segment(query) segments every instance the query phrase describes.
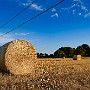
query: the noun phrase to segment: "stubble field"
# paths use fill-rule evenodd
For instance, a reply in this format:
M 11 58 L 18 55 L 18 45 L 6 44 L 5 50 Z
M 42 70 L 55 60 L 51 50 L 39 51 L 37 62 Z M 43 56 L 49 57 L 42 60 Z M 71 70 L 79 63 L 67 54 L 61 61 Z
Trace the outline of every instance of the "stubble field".
M 35 71 L 33 75 L 29 74 L 30 75 L 23 76 L 19 75 L 17 76 L 10 74 L 4 74 L 0 73 L 0 90 L 90 90 L 90 58 L 82 58 L 82 60 L 74 60 L 71 58 L 64 58 L 66 59 L 58 58 L 41 58 L 43 59 L 38 58 L 36 65 L 34 69 Z

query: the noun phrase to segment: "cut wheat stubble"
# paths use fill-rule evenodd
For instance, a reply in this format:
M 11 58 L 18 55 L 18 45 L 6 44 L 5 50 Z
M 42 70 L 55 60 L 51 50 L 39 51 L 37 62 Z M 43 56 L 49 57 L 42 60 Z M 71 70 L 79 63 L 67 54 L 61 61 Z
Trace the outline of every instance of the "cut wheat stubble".
M 32 73 L 34 69 L 37 56 L 36 53 L 36 51 L 32 44 L 24 40 L 15 40 L 13 41 L 12 41 L 6 44 L 0 48 L 0 66 L 1 70 L 6 71 L 4 72 L 8 72 L 8 71 L 12 73 L 12 74 L 16 74 L 16 75 L 20 74 L 22 75 Z

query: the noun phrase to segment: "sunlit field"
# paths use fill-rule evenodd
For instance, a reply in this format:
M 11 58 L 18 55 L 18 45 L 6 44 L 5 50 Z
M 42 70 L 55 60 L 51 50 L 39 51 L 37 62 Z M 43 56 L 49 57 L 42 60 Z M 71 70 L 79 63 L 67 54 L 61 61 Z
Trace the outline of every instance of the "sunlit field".
M 64 58 L 66 59 L 60 58 L 41 58 L 43 59 L 38 58 L 35 68 L 35 74 L 31 75 L 30 73 L 30 75 L 22 76 L 17 76 L 10 74 L 2 74 L 1 72 L 0 77 L 0 90 L 90 90 L 90 58 L 82 58 L 82 60 L 74 60 L 71 58 Z

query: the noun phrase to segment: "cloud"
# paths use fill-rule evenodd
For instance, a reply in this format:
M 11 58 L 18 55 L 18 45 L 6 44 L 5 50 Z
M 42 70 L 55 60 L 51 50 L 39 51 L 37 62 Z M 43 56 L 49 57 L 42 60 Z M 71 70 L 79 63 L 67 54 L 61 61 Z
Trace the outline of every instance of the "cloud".
M 33 4 L 31 3 L 35 1 L 32 0 L 7 0 L 11 2 L 15 1 L 17 4 L 21 6 L 21 5 L 25 7 L 30 5 L 31 4 L 32 4 L 29 9 L 34 9 L 39 11 L 43 11 L 44 9 L 42 6 L 34 3 Z
M 40 11 L 43 11 L 44 9 L 44 7 L 43 9 L 41 5 L 38 5 L 34 3 L 35 4 L 32 4 L 30 8 Z M 30 1 L 29 3 L 21 3 L 20 5 L 26 6 L 30 5 Z
M 81 14 L 83 13 L 79 13 L 79 16 L 83 15 Z
M 83 4 L 85 3 L 80 0 L 73 0 L 79 2 L 81 5 L 81 10 L 83 10 L 85 12 L 84 17 L 85 18 L 89 17 L 90 16 L 90 12 L 86 6 Z M 80 12 L 79 15 L 82 15 Z
M 88 10 L 86 6 L 83 4 L 85 3 L 80 0 L 74 0 L 74 2 L 76 2 L 82 5 L 80 5 L 81 10 L 86 11 L 84 12 L 88 12 Z
M 84 3 L 80 0 L 72 0 L 78 2 L 82 5 Z
M 85 18 L 90 16 L 90 12 L 88 9 L 85 5 L 85 3 L 82 0 L 73 0 L 73 5 L 71 5 L 70 7 L 66 7 L 66 8 L 61 8 L 62 11 L 67 11 L 70 12 L 70 9 L 72 11 L 73 14 L 76 14 L 77 13 L 79 16 L 82 16 L 83 15 Z M 81 13 L 81 12 L 83 12 Z M 73 10 L 72 10 L 73 9 Z M 81 11 L 80 11 L 81 10 Z M 82 14 L 83 13 L 83 14 Z
M 15 35 L 20 36 L 25 36 L 31 34 L 29 33 L 15 33 Z
M 14 39 L 11 34 L 8 34 L 8 35 L 1 37 L 0 38 L 0 45 L 2 45 L 11 41 L 14 40 Z M 0 33 L 1 36 L 3 33 Z
M 90 12 L 88 8 L 87 9 L 87 5 L 86 7 L 85 4 L 84 0 L 72 0 L 72 4 L 68 7 L 64 6 L 66 7 L 60 9 L 61 12 L 65 11 L 69 11 L 68 12 L 70 15 L 70 11 L 73 15 L 77 15 L 76 14 L 80 16 L 84 16 L 85 18 L 90 16 L 89 13 Z M 38 11 L 42 11 L 46 9 L 42 6 L 42 5 L 34 3 L 34 4 L 31 5 L 29 9 L 33 9 Z M 31 4 L 29 3 L 32 3 L 32 0 L 14 0 L 15 1 L 20 5 L 21 5 L 25 7 Z M 58 13 L 56 13 L 54 12 L 58 11 L 54 8 L 53 9 L 52 7 L 51 12 L 53 12 L 56 14 L 51 15 L 51 17 L 58 17 Z M 8 0 L 11 1 L 12 1 L 12 0 Z M 80 12 L 80 10 L 81 10 L 81 11 Z M 80 13 L 81 13 L 81 14 L 80 15 Z
M 42 11 L 43 11 L 43 10 L 42 6 L 38 6 L 37 4 L 32 4 L 31 7 L 37 10 Z
M 86 18 L 90 16 L 90 12 L 89 12 L 85 14 L 84 17 Z
M 74 4 L 69 7 L 65 8 L 61 8 L 61 10 L 69 10 L 77 6 L 78 6 L 78 4 Z
M 86 12 L 88 12 L 88 10 L 85 6 L 81 6 L 81 9 L 85 11 Z
M 30 32 L 32 33 L 16 33 L 8 34 L 2 37 L 0 37 L 0 45 L 4 45 L 4 44 L 14 40 L 20 38 L 18 39 L 27 39 L 28 41 L 28 38 L 23 37 L 25 38 L 20 37 L 23 36 L 25 36 L 36 33 L 34 32 Z M 34 39 L 32 40 L 34 41 L 38 41 L 40 39 L 36 38 Z M 0 35 L 4 34 L 5 33 L 0 33 Z
M 55 12 L 57 10 L 54 8 L 53 7 L 52 12 Z
M 51 17 L 57 17 L 57 19 L 59 15 L 57 14 L 59 13 L 54 13 L 56 14 L 51 15 Z
M 75 11 L 77 10 L 73 10 L 73 14 L 75 14 Z

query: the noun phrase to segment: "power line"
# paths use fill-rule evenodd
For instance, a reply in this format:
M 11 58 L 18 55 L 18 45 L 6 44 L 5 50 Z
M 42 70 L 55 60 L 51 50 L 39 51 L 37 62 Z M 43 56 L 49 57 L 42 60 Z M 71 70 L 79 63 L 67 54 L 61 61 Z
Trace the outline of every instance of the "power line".
M 15 30 L 25 24 L 31 21 L 39 16 L 53 8 L 63 2 L 65 0 L 63 0 L 61 1 L 56 4 L 55 4 L 49 8 L 43 11 L 30 19 L 23 23 L 17 26 L 16 28 L 12 29 L 9 31 L 1 35 L 0 36 L 1 37 Z
M 38 0 L 34 0 L 33 2 L 28 5 L 28 6 L 18 13 L 13 17 L 1 26 L 0 27 L 1 28 L 5 26 L 6 25 L 15 18 L 27 9 Z

